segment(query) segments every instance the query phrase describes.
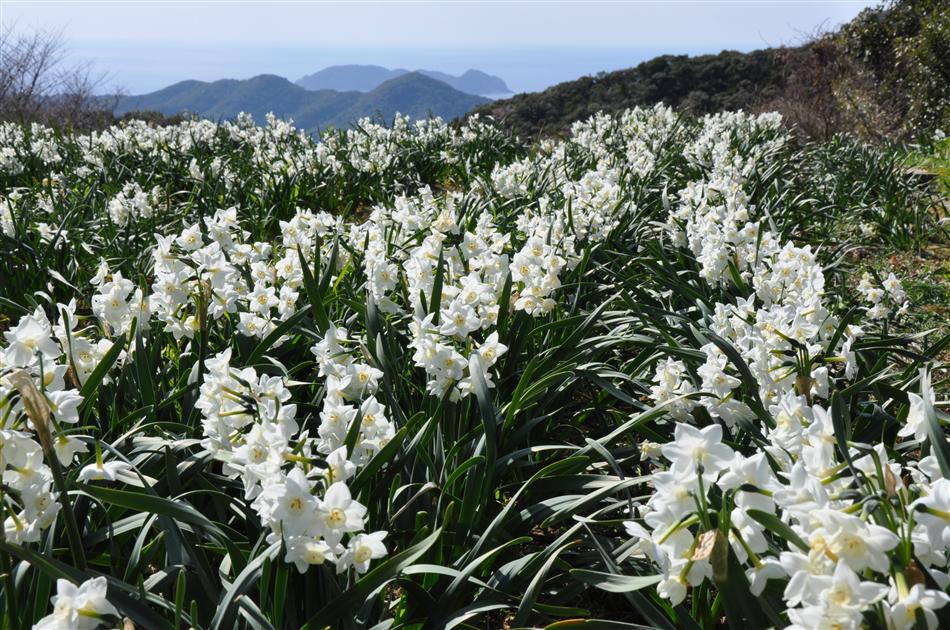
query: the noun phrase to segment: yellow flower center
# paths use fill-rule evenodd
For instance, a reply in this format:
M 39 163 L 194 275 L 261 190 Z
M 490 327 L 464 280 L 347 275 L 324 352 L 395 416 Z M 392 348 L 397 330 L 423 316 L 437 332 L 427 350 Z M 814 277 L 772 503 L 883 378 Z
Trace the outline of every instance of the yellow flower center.
M 371 559 L 372 555 L 371 549 L 368 546 L 362 545 L 355 550 L 354 555 L 354 559 L 356 563 L 362 563 L 367 561 Z
M 345 513 L 342 509 L 338 508 L 333 508 L 330 512 L 326 520 L 329 525 L 334 528 L 337 528 L 343 525 L 346 521 L 346 517 Z

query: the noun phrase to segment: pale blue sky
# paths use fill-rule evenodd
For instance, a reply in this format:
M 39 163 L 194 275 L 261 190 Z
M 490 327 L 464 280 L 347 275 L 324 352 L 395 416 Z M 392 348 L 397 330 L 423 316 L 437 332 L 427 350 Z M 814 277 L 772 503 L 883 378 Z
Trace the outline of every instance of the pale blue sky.
M 110 72 L 111 83 L 133 94 L 153 90 L 182 79 L 244 78 L 266 72 L 294 78 L 337 63 L 372 63 L 392 67 L 422 68 L 458 73 L 472 67 L 499 75 L 516 91 L 531 91 L 585 74 L 627 67 L 658 54 L 718 52 L 725 48 L 746 50 L 796 42 L 820 25 L 832 27 L 850 19 L 864 8 L 878 3 L 866 1 L 800 1 L 532 2 L 297 2 L 179 1 L 90 1 L 0 0 L 0 23 L 62 30 L 73 58 L 94 61 L 97 67 Z

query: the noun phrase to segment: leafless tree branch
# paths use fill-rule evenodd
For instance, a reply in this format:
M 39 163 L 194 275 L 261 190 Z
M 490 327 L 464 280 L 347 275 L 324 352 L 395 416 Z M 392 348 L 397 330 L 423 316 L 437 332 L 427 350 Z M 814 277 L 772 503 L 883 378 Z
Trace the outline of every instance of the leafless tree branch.
M 40 30 L 18 30 L 15 23 L 0 27 L 0 120 L 8 120 L 22 123 L 39 122 L 52 125 L 79 128 L 97 127 L 110 120 L 118 98 L 105 97 L 97 95 L 108 79 L 108 74 L 96 71 L 91 63 L 68 63 L 65 39 L 60 31 Z

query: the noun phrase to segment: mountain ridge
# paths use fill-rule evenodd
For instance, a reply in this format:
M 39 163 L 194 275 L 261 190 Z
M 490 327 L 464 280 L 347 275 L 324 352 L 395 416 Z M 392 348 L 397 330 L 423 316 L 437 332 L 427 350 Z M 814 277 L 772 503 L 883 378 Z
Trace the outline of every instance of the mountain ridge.
M 692 114 L 700 115 L 713 112 L 746 109 L 759 100 L 774 96 L 781 81 L 781 66 L 776 62 L 773 48 L 748 52 L 728 51 L 701 56 L 667 55 L 656 57 L 630 68 L 590 75 L 559 83 L 539 92 L 518 94 L 502 100 L 496 100 L 477 107 L 471 114 L 487 115 L 499 121 L 523 138 L 529 139 L 547 135 L 564 135 L 573 122 L 585 119 L 598 112 L 616 113 L 637 105 L 646 106 L 661 102 Z
M 485 98 L 463 93 L 442 82 L 418 73 L 407 73 L 389 80 L 370 91 L 307 90 L 283 77 L 271 74 L 264 74 L 246 79 L 221 79 L 211 82 L 192 80 L 181 81 L 151 93 L 120 98 L 114 113 L 120 115 L 135 111 L 155 111 L 167 116 L 186 112 L 213 119 L 232 118 L 244 110 L 260 122 L 270 111 L 280 118 L 292 118 L 298 127 L 313 132 L 330 127 L 344 128 L 364 117 L 380 116 L 387 121 L 398 113 L 422 119 L 430 114 L 447 119 L 459 117 L 476 106 L 488 102 Z
M 403 75 L 415 72 L 443 82 L 461 92 L 474 95 L 507 94 L 512 93 L 502 78 L 474 69 L 470 69 L 457 76 L 442 72 L 422 69 L 411 71 L 401 68 L 390 69 L 382 66 L 361 64 L 347 64 L 330 66 L 311 74 L 306 75 L 296 80 L 295 84 L 309 90 L 331 89 L 344 91 L 353 90 L 367 92 L 374 89 L 383 83 Z

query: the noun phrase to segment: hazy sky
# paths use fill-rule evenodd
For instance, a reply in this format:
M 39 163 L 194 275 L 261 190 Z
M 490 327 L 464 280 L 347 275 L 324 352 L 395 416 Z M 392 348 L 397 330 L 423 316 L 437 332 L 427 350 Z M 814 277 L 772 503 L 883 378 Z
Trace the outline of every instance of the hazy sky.
M 97 67 L 110 72 L 110 83 L 133 93 L 153 90 L 182 79 L 244 78 L 266 72 L 294 79 L 329 65 L 343 63 L 374 63 L 391 67 L 423 68 L 458 73 L 472 67 L 500 75 L 516 91 L 538 90 L 552 83 L 599 71 L 628 67 L 657 54 L 718 52 L 725 48 L 744 50 L 795 42 L 820 25 L 832 27 L 850 19 L 865 7 L 877 4 L 863 0 L 759 1 L 505 2 L 454 2 L 178 1 L 0 0 L 0 23 L 62 30 L 72 58 L 94 61 Z

